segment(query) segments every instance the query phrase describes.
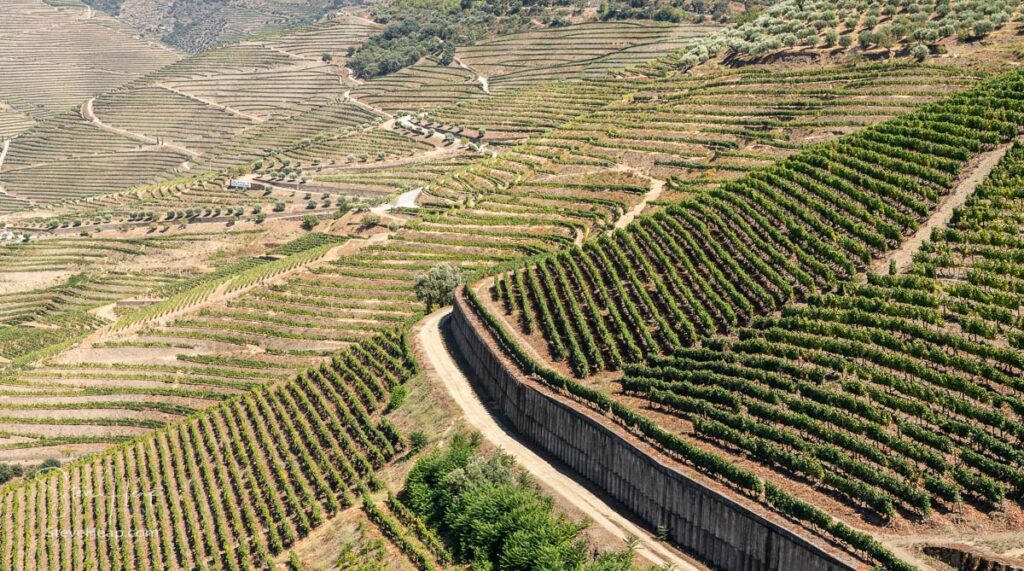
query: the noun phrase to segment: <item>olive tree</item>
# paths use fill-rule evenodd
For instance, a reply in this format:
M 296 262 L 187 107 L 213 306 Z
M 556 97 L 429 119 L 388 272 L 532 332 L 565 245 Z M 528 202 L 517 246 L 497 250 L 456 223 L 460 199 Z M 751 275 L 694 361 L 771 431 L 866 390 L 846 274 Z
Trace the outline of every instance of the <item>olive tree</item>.
M 920 62 L 926 59 L 930 52 L 928 48 L 922 44 L 918 44 L 911 50 L 911 54 L 916 61 Z
M 454 291 L 463 282 L 463 276 L 460 269 L 447 263 L 442 263 L 431 268 L 427 273 L 417 276 L 414 285 L 415 294 L 420 301 L 426 304 L 428 313 L 435 307 L 440 307 L 451 304 L 454 299 Z

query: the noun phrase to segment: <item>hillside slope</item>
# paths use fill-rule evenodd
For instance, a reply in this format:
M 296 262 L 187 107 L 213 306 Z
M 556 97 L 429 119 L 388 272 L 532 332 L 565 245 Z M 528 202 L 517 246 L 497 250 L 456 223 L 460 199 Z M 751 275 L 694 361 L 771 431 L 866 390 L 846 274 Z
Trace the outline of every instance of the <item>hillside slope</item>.
M 314 23 L 331 12 L 342 7 L 361 4 L 361 0 L 317 0 L 302 2 L 283 0 L 205 0 L 201 1 L 181 0 L 84 0 L 91 6 L 115 17 L 149 37 L 156 38 L 186 53 L 198 53 L 216 46 L 267 33 Z
M 294 31 L 208 50 L 81 103 L 74 115 L 45 120 L 8 146 L 3 176 L 25 177 L 0 197 L 5 228 L 0 254 L 0 460 L 32 468 L 45 459 L 66 464 L 0 490 L 0 569 L 33 570 L 97 563 L 101 569 L 275 568 L 295 549 L 313 567 L 334 565 L 343 549 L 387 536 L 381 559 L 396 569 L 442 567 L 452 560 L 439 540 L 385 495 L 401 481 L 417 448 L 437 445 L 465 427 L 443 390 L 422 377 L 405 341 L 425 310 L 415 282 L 440 263 L 499 277 L 496 295 L 481 302 L 530 335 L 523 347 L 563 373 L 596 373 L 580 380 L 551 376 L 552 387 L 667 448 L 668 453 L 771 508 L 867 560 L 905 569 L 886 549 L 917 557 L 890 533 L 918 539 L 933 531 L 970 533 L 960 520 L 1011 533 L 1018 525 L 1018 428 L 1016 204 L 1007 200 L 1020 173 L 1000 170 L 1000 185 L 984 195 L 998 205 L 963 219 L 921 273 L 862 282 L 862 270 L 907 257 L 926 227 L 992 165 L 1024 122 L 1020 72 L 994 78 L 958 58 L 831 65 L 820 59 L 786 58 L 736 68 L 729 58 L 678 74 L 648 76 L 622 70 L 669 51 L 699 46 L 717 27 L 612 21 L 516 34 L 457 50 L 449 67 L 430 57 L 393 75 L 359 83 L 344 69 L 346 49 L 377 29 L 362 19 L 337 18 Z M 147 153 L 174 155 L 178 177 L 139 187 L 117 177 L 143 174 Z M 954 46 L 970 53 L 1004 49 L 1017 33 L 1013 23 L 998 38 Z M 767 347 L 740 370 L 734 355 Z M 1002 206 L 1008 217 L 995 228 L 986 225 Z
M 0 181 L 8 192 L 0 198 L 0 210 L 13 210 L 24 204 L 41 205 L 102 194 L 166 178 L 212 163 L 229 166 L 248 163 L 259 154 L 321 131 L 365 128 L 382 120 L 379 115 L 344 101 L 347 88 L 353 85 L 344 66 L 344 53 L 376 31 L 375 26 L 359 18 L 343 17 L 258 41 L 237 43 L 182 59 L 98 96 L 81 95 L 75 113 L 49 118 L 15 137 L 0 170 Z M 0 79 L 0 86 L 14 87 L 6 77 Z M 323 54 L 338 56 L 336 60 L 324 61 Z
M 165 47 L 139 39 L 132 30 L 112 18 L 92 13 L 83 14 L 85 8 L 54 8 L 38 0 L 10 0 L 3 3 L 3 17 L 0 21 L 0 125 L 10 124 L 12 111 L 40 120 L 65 114 L 87 98 L 118 87 L 179 59 L 180 55 Z M 15 132 L 0 133 L 4 137 Z M 127 53 L 133 54 L 130 58 L 123 57 Z

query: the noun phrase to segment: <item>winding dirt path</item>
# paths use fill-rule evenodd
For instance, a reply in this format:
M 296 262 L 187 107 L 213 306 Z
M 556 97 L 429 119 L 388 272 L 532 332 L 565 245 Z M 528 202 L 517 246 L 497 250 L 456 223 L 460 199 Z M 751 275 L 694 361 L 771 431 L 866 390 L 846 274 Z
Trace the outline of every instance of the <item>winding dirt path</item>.
M 344 69 L 346 72 L 348 77 L 346 77 L 356 85 L 362 85 L 364 82 L 364 80 L 357 78 L 356 74 L 352 68 L 346 66 Z
M 666 184 L 665 181 L 648 177 L 650 181 L 649 191 L 644 196 L 642 200 L 630 210 L 617 220 L 614 226 L 617 230 L 625 227 L 630 223 L 646 208 L 649 203 L 658 199 L 662 193 Z
M 396 116 L 382 109 L 377 108 L 366 103 L 360 100 L 354 95 L 352 94 L 351 90 L 346 90 L 343 95 L 343 100 L 354 104 L 366 110 L 384 117 L 389 120 L 394 120 Z
M 491 95 L 491 92 L 489 88 L 489 78 L 481 74 L 466 64 L 460 58 L 454 58 L 454 61 L 462 68 L 476 75 L 476 80 L 484 93 Z
M 195 157 L 199 156 L 199 153 L 185 147 L 168 143 L 163 143 L 158 140 L 151 137 L 109 125 L 101 121 L 94 111 L 93 105 L 96 98 L 92 96 L 82 107 L 82 115 L 84 119 L 92 123 L 102 129 L 111 132 L 146 143 L 151 146 L 161 148 L 166 148 L 187 155 Z
M 223 104 L 194 95 L 163 83 L 155 83 L 154 86 L 168 91 L 202 104 L 257 123 L 262 123 L 267 121 L 267 119 L 246 113 Z
M 870 268 L 873 273 L 887 273 L 890 262 L 894 262 L 898 273 L 906 271 L 911 265 L 914 257 L 921 247 L 930 237 L 933 229 L 946 226 L 951 220 L 955 209 L 964 204 L 970 195 L 972 195 L 980 183 L 984 181 L 1012 146 L 1012 142 L 999 146 L 975 158 L 965 170 L 966 175 L 958 183 L 952 192 L 942 198 L 936 210 L 913 235 L 908 238 L 896 249 L 889 252 L 881 258 L 872 262 Z
M 397 208 L 413 209 L 418 208 L 417 200 L 422 191 L 422 187 L 418 187 L 414 189 L 401 194 L 393 200 L 389 202 L 371 209 L 372 213 L 382 214 Z
M 96 98 L 92 97 L 85 102 L 82 107 L 82 115 L 84 119 L 94 124 L 100 128 L 123 136 L 141 141 L 151 145 L 157 145 L 158 141 L 153 138 L 108 125 L 104 123 L 95 115 L 94 108 L 94 102 Z
M 2 172 L 2 168 L 7 154 L 9 150 L 10 144 L 10 140 L 8 139 L 3 141 L 2 149 L 0 149 L 0 172 Z
M 299 60 L 316 61 L 319 59 L 301 55 L 288 51 L 270 43 L 258 44 L 255 44 L 291 58 Z
M 116 322 L 119 318 L 116 312 L 117 303 L 115 302 L 89 310 L 89 313 L 98 317 L 105 319 L 110 322 Z
M 578 482 L 535 453 L 499 424 L 481 402 L 468 380 L 448 350 L 443 338 L 441 327 L 452 308 L 448 308 L 432 313 L 421 322 L 416 341 L 426 358 L 423 364 L 426 374 L 440 381 L 462 410 L 468 423 L 478 430 L 491 443 L 514 457 L 519 465 L 586 515 L 597 525 L 617 537 L 626 538 L 631 536 L 638 539 L 637 553 L 656 565 L 671 565 L 676 571 L 703 571 L 703 567 L 689 560 L 622 515 Z

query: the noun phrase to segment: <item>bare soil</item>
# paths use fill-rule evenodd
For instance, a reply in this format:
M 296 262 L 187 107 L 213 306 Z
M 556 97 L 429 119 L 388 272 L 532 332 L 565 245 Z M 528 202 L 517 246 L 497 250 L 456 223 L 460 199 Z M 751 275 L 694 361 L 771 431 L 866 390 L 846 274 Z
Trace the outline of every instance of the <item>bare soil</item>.
M 6 272 L 0 273 L 0 294 L 16 293 L 48 288 L 64 282 L 71 276 L 73 272 L 62 270 L 57 271 L 25 272 Z
M 938 206 L 929 218 L 908 238 L 896 249 L 891 251 L 884 256 L 872 262 L 870 266 L 872 272 L 879 273 L 887 271 L 891 263 L 895 265 L 897 272 L 904 272 L 911 266 L 914 256 L 929 238 L 934 229 L 945 227 L 952 219 L 954 211 L 965 202 L 988 176 L 1014 143 L 1006 143 L 974 158 L 952 191 L 941 199 Z

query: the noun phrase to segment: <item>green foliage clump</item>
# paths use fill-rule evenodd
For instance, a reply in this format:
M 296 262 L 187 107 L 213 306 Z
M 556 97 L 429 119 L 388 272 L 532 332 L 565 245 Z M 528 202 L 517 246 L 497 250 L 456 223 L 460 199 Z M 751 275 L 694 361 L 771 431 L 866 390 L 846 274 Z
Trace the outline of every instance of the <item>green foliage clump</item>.
M 729 4 L 727 0 L 607 0 L 601 4 L 598 14 L 602 20 L 633 19 L 646 19 L 667 22 L 682 22 L 695 16 L 698 20 L 708 15 L 717 20 L 723 20 L 728 16 Z
M 347 542 L 342 545 L 341 552 L 336 563 L 337 568 L 349 571 L 386 571 L 387 567 L 386 560 L 387 553 L 385 540 L 381 538 L 374 538 Z
M 319 218 L 314 215 L 310 214 L 303 217 L 302 228 L 308 231 L 312 231 L 319 223 Z
M 289 551 L 289 558 L 287 564 L 287 569 L 290 571 L 305 571 L 306 568 L 297 555 L 294 551 Z
M 539 491 L 516 466 L 511 456 L 500 452 L 485 456 L 478 452 L 478 440 L 456 437 L 448 450 L 438 451 L 419 460 L 411 471 L 402 494 L 404 504 L 451 540 L 455 556 L 476 569 L 525 571 L 547 569 L 599 571 L 627 571 L 634 568 L 632 550 L 591 557 L 590 550 L 580 534 L 587 526 L 554 513 L 552 500 Z
M 388 0 L 373 6 L 373 18 L 386 26 L 382 33 L 371 38 L 351 54 L 347 65 L 359 76 L 369 78 L 390 74 L 415 63 L 425 56 L 435 56 L 441 65 L 448 65 L 454 61 L 455 48 L 460 45 L 468 45 L 489 35 L 512 32 L 530 26 L 533 19 L 542 15 L 549 7 L 572 4 L 571 0 L 508 0 L 501 2 L 490 2 L 478 0 Z
M 392 391 L 387 408 L 388 411 L 393 411 L 400 407 L 406 400 L 408 393 L 407 388 L 403 385 L 398 386 Z
M 410 445 L 413 452 L 418 452 L 424 449 L 429 442 L 429 439 L 426 434 L 421 431 L 415 431 L 410 434 Z
M 0 484 L 3 484 L 17 477 L 20 477 L 23 473 L 23 468 L 19 465 L 4 463 L 0 463 Z

